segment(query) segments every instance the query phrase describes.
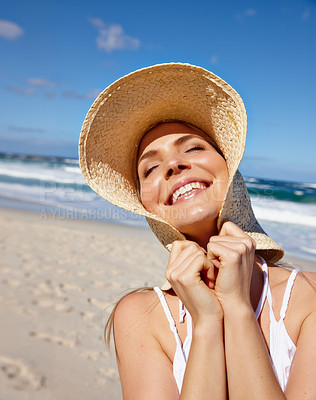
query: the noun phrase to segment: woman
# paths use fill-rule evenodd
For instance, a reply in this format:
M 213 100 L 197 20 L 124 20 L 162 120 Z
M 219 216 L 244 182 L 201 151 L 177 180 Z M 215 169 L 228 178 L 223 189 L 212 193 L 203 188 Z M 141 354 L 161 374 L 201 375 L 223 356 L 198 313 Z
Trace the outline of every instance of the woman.
M 130 294 L 119 303 L 114 314 L 114 332 L 118 363 L 124 399 L 316 399 L 316 372 L 315 359 L 316 299 L 314 274 L 298 274 L 273 265 L 283 256 L 283 250 L 264 233 L 254 216 L 243 180 L 237 169 L 243 154 L 246 134 L 246 115 L 241 98 L 227 83 L 204 69 L 185 64 L 163 64 L 138 71 L 120 79 L 102 93 L 89 111 L 83 126 L 80 142 L 80 162 L 84 177 L 94 190 L 112 203 L 146 217 L 151 228 L 165 246 L 171 250 L 166 273 L 167 283 L 163 288 Z

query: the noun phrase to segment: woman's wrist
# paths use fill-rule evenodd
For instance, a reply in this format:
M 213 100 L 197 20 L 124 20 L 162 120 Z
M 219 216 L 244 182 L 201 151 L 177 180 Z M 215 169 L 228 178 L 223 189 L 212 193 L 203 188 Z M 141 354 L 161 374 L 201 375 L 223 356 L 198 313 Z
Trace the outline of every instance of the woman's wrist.
M 242 301 L 238 302 L 228 302 L 222 305 L 224 316 L 225 322 L 228 319 L 241 321 L 246 320 L 253 317 L 254 315 L 254 311 L 252 306 L 250 302 L 245 301 Z
M 213 318 L 209 318 L 193 322 L 194 324 L 193 336 L 201 338 L 210 337 L 214 336 L 218 338 L 218 335 L 223 333 L 223 318 L 217 317 L 211 317 Z

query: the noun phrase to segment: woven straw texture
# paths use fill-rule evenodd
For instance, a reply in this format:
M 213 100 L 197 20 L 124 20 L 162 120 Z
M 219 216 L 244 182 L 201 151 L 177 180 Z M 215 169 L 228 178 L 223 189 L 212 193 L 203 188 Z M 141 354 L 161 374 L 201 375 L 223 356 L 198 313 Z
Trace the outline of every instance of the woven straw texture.
M 140 140 L 148 129 L 161 121 L 174 120 L 184 121 L 201 129 L 215 141 L 223 153 L 226 160 L 229 173 L 229 185 L 218 221 L 219 228 L 226 219 L 233 221 L 256 240 L 258 250 L 268 261 L 275 262 L 283 257 L 283 250 L 265 234 L 254 216 L 245 184 L 237 169 L 243 156 L 246 138 L 247 120 L 244 104 L 236 91 L 220 78 L 205 69 L 187 64 L 172 63 L 153 66 L 136 71 L 116 81 L 101 93 L 90 108 L 83 125 L 79 145 L 79 156 L 82 173 L 89 186 L 101 196 L 115 205 L 137 214 L 145 216 L 151 228 L 161 242 L 168 248 L 173 241 L 185 239 L 181 233 L 160 218 L 146 211 L 141 203 L 137 192 L 136 157 Z

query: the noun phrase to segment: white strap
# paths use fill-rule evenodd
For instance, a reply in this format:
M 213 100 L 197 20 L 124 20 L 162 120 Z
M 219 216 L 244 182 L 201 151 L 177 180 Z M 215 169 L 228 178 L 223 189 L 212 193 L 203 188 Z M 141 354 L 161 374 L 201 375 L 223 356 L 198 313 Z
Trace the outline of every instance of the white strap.
M 184 322 L 184 316 L 187 316 L 187 337 L 192 338 L 193 329 L 193 325 L 192 318 L 190 314 L 186 309 L 183 304 L 181 300 L 179 298 L 179 322 L 182 323 Z
M 263 306 L 267 296 L 269 284 L 268 279 L 268 267 L 266 262 L 262 257 L 258 255 L 258 258 L 261 264 L 262 269 L 264 281 L 263 288 L 259 302 L 256 309 L 255 314 L 256 318 L 258 319 L 263 308 Z
M 177 344 L 181 349 L 182 347 L 182 343 L 177 331 L 174 319 L 173 318 L 165 298 L 163 293 L 160 288 L 156 287 L 154 287 L 154 289 L 157 294 L 162 306 L 166 316 L 169 323 L 170 329 L 174 335 Z
M 267 298 L 269 306 L 269 310 L 270 326 L 270 331 L 272 326 L 272 321 L 277 322 L 273 311 L 272 296 L 271 292 L 270 285 L 268 285 Z M 271 334 L 270 335 L 271 337 Z
M 285 317 L 292 290 L 296 276 L 297 276 L 298 270 L 293 270 L 288 280 L 284 294 L 282 305 L 280 312 L 280 319 L 282 319 L 282 321 Z
M 186 311 L 183 304 L 181 300 L 179 298 L 179 323 L 183 323 L 184 321 L 184 316 L 186 315 Z
M 299 270 L 296 269 L 292 271 L 288 280 L 287 283 L 282 302 L 282 305 L 280 311 L 280 317 L 279 321 L 283 320 L 285 317 L 291 293 L 295 279 L 299 271 Z M 270 321 L 273 317 L 276 322 L 276 319 L 273 310 L 273 306 L 271 290 L 269 284 L 268 290 L 267 297 L 270 309 Z

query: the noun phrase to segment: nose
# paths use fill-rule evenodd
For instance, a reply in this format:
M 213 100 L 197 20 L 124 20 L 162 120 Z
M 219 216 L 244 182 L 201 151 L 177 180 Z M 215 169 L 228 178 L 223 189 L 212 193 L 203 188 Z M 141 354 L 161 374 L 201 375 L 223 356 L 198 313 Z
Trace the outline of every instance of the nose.
M 165 168 L 165 178 L 168 180 L 171 176 L 176 175 L 182 172 L 183 170 L 190 169 L 191 167 L 189 162 L 177 157 L 174 157 L 167 160 L 166 159 Z

